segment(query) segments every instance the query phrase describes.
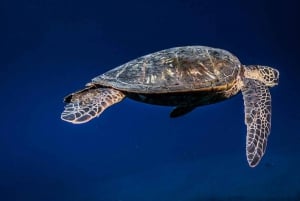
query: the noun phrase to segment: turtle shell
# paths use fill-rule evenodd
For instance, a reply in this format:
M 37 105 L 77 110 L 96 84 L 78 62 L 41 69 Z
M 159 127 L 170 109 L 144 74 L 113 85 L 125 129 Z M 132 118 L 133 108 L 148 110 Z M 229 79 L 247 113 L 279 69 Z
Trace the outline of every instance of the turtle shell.
M 171 93 L 184 92 L 207 91 L 220 91 L 225 90 L 233 86 L 241 69 L 241 65 L 237 57 L 236 57 L 229 52 L 221 49 L 202 46 L 188 46 L 184 47 L 177 47 L 164 50 L 140 57 L 111 70 L 93 79 L 92 82 L 86 85 L 99 85 L 111 87 L 122 91 L 138 93 Z

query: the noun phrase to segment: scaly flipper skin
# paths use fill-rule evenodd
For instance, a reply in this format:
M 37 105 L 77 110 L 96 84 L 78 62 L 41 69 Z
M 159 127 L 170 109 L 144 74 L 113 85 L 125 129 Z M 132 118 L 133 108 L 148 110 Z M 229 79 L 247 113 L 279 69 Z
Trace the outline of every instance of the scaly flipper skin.
M 267 139 L 270 133 L 271 123 L 271 96 L 268 87 L 258 80 L 254 80 L 245 78 L 244 82 L 244 86 L 242 90 L 244 100 L 245 110 L 245 124 L 247 125 L 246 150 L 247 158 L 248 162 L 251 167 L 255 167 L 260 161 L 265 152 L 267 144 Z
M 66 97 L 65 100 L 67 103 L 64 110 L 61 115 L 61 119 L 68 122 L 76 124 L 80 124 L 85 123 L 100 115 L 105 109 L 114 104 L 119 102 L 124 99 L 125 95 L 121 92 L 117 90 L 110 88 L 93 88 L 92 87 L 76 92 Z

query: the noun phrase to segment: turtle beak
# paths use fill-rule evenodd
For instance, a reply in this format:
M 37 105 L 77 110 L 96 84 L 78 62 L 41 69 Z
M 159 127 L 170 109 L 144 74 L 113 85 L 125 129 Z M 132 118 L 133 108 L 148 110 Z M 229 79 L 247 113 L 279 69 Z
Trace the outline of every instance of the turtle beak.
M 273 69 L 274 77 L 275 78 L 274 81 L 274 85 L 278 85 L 279 83 L 279 71 L 275 69 Z

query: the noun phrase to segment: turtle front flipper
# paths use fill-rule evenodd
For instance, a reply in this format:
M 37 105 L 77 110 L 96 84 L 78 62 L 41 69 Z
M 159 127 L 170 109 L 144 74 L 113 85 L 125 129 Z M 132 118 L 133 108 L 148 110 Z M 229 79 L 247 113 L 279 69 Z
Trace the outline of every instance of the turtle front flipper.
M 242 90 L 244 100 L 245 110 L 245 123 L 247 126 L 247 133 L 246 146 L 247 158 L 248 162 L 251 167 L 255 167 L 260 161 L 265 152 L 267 144 L 267 139 L 270 133 L 271 125 L 271 96 L 268 87 L 263 84 L 262 82 L 255 80 L 245 78 L 244 82 L 244 86 Z
M 68 96 L 64 99 L 67 104 L 64 110 L 61 115 L 61 119 L 70 123 L 79 124 L 87 122 L 94 118 L 99 116 L 105 109 L 114 104 L 119 102 L 124 99 L 125 95 L 120 91 L 110 88 L 98 88 L 90 87 L 83 90 L 74 93 Z

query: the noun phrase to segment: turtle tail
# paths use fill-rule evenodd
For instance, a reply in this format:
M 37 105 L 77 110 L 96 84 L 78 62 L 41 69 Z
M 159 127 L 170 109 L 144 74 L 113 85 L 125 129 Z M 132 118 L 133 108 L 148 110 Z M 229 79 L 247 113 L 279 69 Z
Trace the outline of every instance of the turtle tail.
M 117 103 L 124 99 L 125 95 L 122 92 L 112 88 L 98 88 L 94 86 L 93 87 L 89 87 L 85 89 L 78 91 L 67 96 L 64 100 L 67 104 L 65 105 L 64 110 L 61 115 L 61 119 L 70 123 L 79 124 L 87 122 L 94 118 L 99 116 L 104 110 L 112 105 Z

